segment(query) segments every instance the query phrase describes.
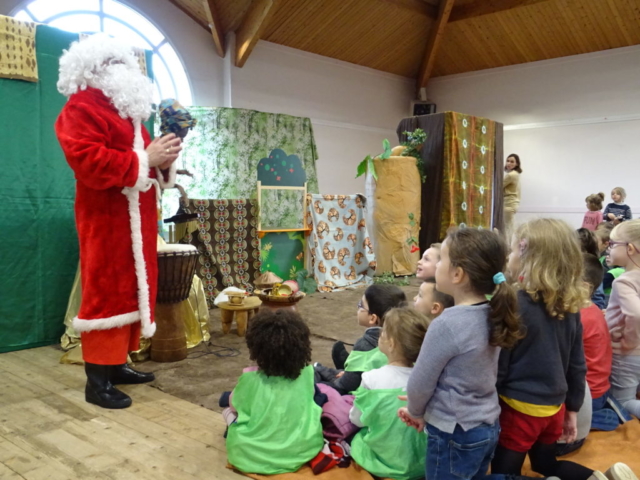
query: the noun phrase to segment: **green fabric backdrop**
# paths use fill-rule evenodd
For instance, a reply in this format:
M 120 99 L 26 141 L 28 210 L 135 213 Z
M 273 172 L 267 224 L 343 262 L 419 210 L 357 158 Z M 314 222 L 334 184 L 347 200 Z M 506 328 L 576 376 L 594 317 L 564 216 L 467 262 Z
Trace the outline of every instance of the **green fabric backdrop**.
M 39 25 L 36 31 L 36 41 L 39 82 L 33 83 L 16 80 L 0 79 L 0 96 L 3 102 L 3 126 L 0 130 L 2 185 L 0 192 L 0 227 L 4 237 L 0 245 L 0 263 L 2 270 L 0 277 L 0 352 L 40 346 L 57 342 L 64 329 L 63 320 L 69 293 L 77 266 L 78 250 L 73 208 L 75 191 L 73 174 L 67 165 L 54 133 L 54 123 L 66 100 L 56 89 L 58 74 L 58 60 L 63 51 L 78 35 Z
M 3 126 L 0 130 L 2 185 L 0 189 L 0 230 L 4 233 L 0 247 L 0 352 L 29 348 L 57 343 L 64 330 L 63 322 L 69 295 L 78 264 L 78 245 L 74 217 L 75 182 L 72 170 L 68 166 L 55 135 L 54 123 L 66 100 L 57 90 L 58 60 L 62 53 L 78 35 L 39 24 L 36 31 L 36 51 L 40 82 L 34 83 L 16 80 L 0 79 L 0 97 L 3 103 Z M 151 71 L 150 55 L 147 51 L 148 70 Z
M 194 174 L 194 178 L 179 176 L 176 182 L 184 187 L 189 197 L 195 199 L 237 199 L 256 198 L 258 163 L 276 149 L 281 149 L 288 155 L 297 155 L 306 173 L 308 193 L 319 193 L 316 169 L 317 152 L 310 119 L 281 114 L 276 114 L 243 109 L 203 107 L 188 107 L 189 112 L 198 123 L 186 138 L 181 156 L 178 160 L 179 168 L 188 169 Z M 270 208 L 261 214 L 263 223 L 281 228 L 299 228 L 302 212 L 297 201 L 274 201 L 273 197 L 288 197 L 283 191 L 267 195 L 267 202 L 271 199 Z M 173 216 L 178 208 L 178 190 L 170 189 L 163 192 L 163 214 L 165 218 Z M 156 133 L 159 133 L 159 121 L 156 121 Z M 287 198 L 296 198 L 295 193 Z

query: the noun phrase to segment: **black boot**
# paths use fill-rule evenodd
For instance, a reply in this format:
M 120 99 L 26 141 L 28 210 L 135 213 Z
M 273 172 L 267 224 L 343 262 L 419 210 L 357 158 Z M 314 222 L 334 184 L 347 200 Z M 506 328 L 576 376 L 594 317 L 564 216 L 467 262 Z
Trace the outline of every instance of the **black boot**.
M 132 403 L 131 398 L 123 392 L 116 389 L 110 381 L 110 370 L 113 366 L 105 365 L 98 365 L 85 362 L 85 370 L 87 377 L 87 382 L 85 390 L 85 397 L 86 401 L 104 408 L 113 409 L 128 408 Z
M 121 384 L 138 384 L 147 383 L 156 379 L 153 373 L 147 373 L 134 370 L 126 364 L 111 366 L 111 375 L 110 377 L 111 381 L 114 385 Z

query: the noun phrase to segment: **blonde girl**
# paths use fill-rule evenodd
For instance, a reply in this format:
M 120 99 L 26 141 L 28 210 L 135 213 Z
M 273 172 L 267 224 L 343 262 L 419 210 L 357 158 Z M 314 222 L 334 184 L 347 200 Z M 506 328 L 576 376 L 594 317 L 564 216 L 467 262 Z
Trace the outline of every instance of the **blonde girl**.
M 556 476 L 566 480 L 585 480 L 589 478 L 604 478 L 602 474 L 572 462 L 557 460 L 555 455 L 556 443 L 560 438 L 570 444 L 575 440 L 577 433 L 577 416 L 585 397 L 586 366 L 583 348 L 582 329 L 579 312 L 587 304 L 589 293 L 582 279 L 583 267 L 582 253 L 574 232 L 564 221 L 552 219 L 537 219 L 521 225 L 513 235 L 507 272 L 519 288 L 518 296 L 519 312 L 527 335 L 511 349 L 501 351 L 497 386 L 502 408 L 500 419 L 501 433 L 492 466 L 492 473 L 519 475 L 525 458 L 528 453 L 533 470 L 546 476 Z M 610 470 L 613 477 L 623 469 L 619 464 Z
M 616 226 L 611 233 L 608 249 L 611 263 L 622 267 L 626 270 L 613 282 L 612 292 L 606 314 L 606 319 L 612 340 L 613 352 L 612 372 L 611 376 L 612 392 L 615 398 L 635 416 L 640 417 L 640 400 L 636 400 L 636 393 L 640 384 L 640 220 L 632 220 Z
M 607 205 L 603 213 L 604 220 L 611 222 L 615 225 L 619 224 L 620 222 L 627 221 L 632 219 L 632 213 L 630 207 L 625 202 L 627 194 L 624 188 L 620 187 L 615 187 L 611 193 L 611 198 L 614 202 Z
M 495 385 L 497 378 L 497 364 L 501 347 L 511 347 L 521 336 L 515 291 L 506 281 L 503 273 L 507 255 L 507 247 L 499 236 L 487 230 L 461 229 L 450 233 L 442 245 L 441 257 L 436 270 L 436 283 L 439 291 L 453 296 L 455 304 L 432 321 L 407 386 L 408 406 L 400 409 L 398 413 L 405 423 L 420 430 L 426 425 L 428 440 L 426 460 L 426 478 L 433 479 L 482 478 L 486 473 L 498 439 L 500 409 Z
M 351 422 L 362 428 L 354 437 L 351 444 L 351 455 L 358 464 L 377 477 L 392 478 L 399 480 L 416 480 L 424 477 L 426 438 L 425 434 L 406 427 L 395 413 L 405 403 L 397 397 L 406 394 L 406 386 L 418 355 L 430 320 L 412 308 L 404 307 L 390 310 L 385 316 L 383 329 L 378 344 L 381 352 L 385 354 L 389 363 L 381 368 L 362 373 L 362 382 L 360 388 L 356 391 L 354 405 L 350 413 Z

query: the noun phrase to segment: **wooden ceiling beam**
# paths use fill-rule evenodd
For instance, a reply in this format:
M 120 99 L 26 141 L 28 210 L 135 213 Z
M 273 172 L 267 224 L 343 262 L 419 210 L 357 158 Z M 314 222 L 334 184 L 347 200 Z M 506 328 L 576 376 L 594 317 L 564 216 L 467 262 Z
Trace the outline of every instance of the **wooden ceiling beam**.
M 203 0 L 203 7 L 206 13 L 209 22 L 209 26 L 217 52 L 220 57 L 224 58 L 226 50 L 225 45 L 225 39 L 217 9 L 214 0 Z
M 244 65 L 268 24 L 275 10 L 276 4 L 278 0 L 253 0 L 240 26 L 236 32 L 236 54 L 235 65 L 240 68 Z
M 545 2 L 550 0 L 476 0 L 475 2 L 453 8 L 449 18 L 450 23 L 508 10 L 524 6 Z M 379 0 L 389 4 L 391 4 L 412 12 L 434 19 L 438 19 L 438 8 L 430 4 L 423 0 Z
M 423 0 L 381 0 L 383 2 L 397 6 L 405 10 L 420 14 L 431 18 L 436 20 L 438 13 L 438 8 L 430 4 Z
M 445 28 L 453 8 L 454 0 L 440 0 L 438 15 L 435 21 L 431 27 L 429 37 L 422 64 L 420 68 L 417 83 L 417 91 L 426 86 L 432 72 L 435 62 L 437 51 L 444 35 Z
M 186 8 L 177 0 L 169 0 L 169 4 L 170 3 L 176 7 L 188 16 L 199 25 L 206 30 L 209 31 L 209 26 L 201 19 Z
M 477 0 L 473 3 L 459 6 L 453 9 L 449 19 L 450 23 L 467 19 L 500 12 L 512 9 L 535 4 L 545 2 L 550 0 Z

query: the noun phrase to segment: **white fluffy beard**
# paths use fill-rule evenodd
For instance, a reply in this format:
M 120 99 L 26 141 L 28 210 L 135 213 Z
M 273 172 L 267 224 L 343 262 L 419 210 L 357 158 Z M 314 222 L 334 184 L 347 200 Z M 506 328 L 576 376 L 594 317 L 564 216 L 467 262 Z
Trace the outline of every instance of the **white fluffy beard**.
M 101 90 L 110 99 L 122 118 L 127 118 L 144 120 L 148 119 L 152 111 L 153 91 L 150 79 L 142 74 L 138 67 L 130 67 L 124 64 L 114 64 L 108 66 L 101 72 L 87 81 L 88 85 Z

